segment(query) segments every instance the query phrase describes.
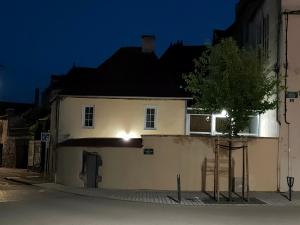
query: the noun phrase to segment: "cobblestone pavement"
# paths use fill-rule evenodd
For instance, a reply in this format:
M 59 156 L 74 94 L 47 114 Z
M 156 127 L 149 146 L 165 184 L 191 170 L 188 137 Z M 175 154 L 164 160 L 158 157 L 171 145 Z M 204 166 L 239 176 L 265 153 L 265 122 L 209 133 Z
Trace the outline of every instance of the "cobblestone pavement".
M 96 189 L 91 189 L 70 187 L 62 185 L 51 183 L 45 183 L 43 184 L 38 184 L 38 186 L 42 188 L 55 190 L 63 192 L 72 193 L 78 195 L 94 197 L 100 197 L 104 198 L 136 202 L 151 203 L 171 205 L 179 205 L 177 196 L 177 192 L 159 191 L 133 190 L 118 190 Z M 293 193 L 293 201 L 290 202 L 286 197 L 279 193 L 273 192 L 250 192 L 250 199 L 255 199 L 250 203 L 237 201 L 232 203 L 224 202 L 223 200 L 223 204 L 246 205 L 256 205 L 267 206 L 271 205 L 282 206 L 300 206 L 300 192 Z M 210 199 L 209 196 L 201 192 L 182 192 L 181 201 L 180 205 L 191 206 L 216 205 L 221 205 L 214 201 L 206 201 Z M 259 202 L 264 203 L 259 205 Z M 236 196 L 234 200 L 238 199 Z M 210 202 L 209 204 L 206 202 Z

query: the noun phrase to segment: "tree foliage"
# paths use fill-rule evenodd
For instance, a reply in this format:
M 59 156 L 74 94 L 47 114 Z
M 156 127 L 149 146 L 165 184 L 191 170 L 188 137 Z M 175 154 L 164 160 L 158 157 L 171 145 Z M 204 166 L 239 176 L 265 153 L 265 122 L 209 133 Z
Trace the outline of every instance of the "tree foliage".
M 257 114 L 261 114 L 267 111 L 275 108 L 277 104 L 277 99 L 273 96 L 276 94 L 277 80 L 275 76 L 268 76 L 268 72 L 265 68 L 265 63 L 257 55 L 256 50 L 246 49 L 240 49 L 235 41 L 231 38 L 222 41 L 218 44 L 210 48 L 198 59 L 194 59 L 195 67 L 193 72 L 183 75 L 187 85 L 186 90 L 191 93 L 195 101 L 194 108 L 199 108 L 209 113 L 218 113 L 223 110 L 227 110 L 227 121 L 225 131 L 231 136 L 236 135 L 247 127 L 249 120 L 249 116 Z

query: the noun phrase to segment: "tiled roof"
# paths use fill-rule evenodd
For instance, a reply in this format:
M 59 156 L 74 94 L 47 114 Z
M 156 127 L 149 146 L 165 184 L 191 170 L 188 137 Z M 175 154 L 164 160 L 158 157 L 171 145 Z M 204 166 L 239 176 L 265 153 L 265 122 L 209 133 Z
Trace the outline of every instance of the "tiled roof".
M 65 76 L 59 77 L 55 77 L 55 84 L 53 84 L 54 89 L 60 89 L 59 95 L 101 96 L 113 96 L 136 97 L 177 97 L 185 98 L 190 96 L 184 90 L 182 77 L 182 73 L 193 70 L 193 59 L 200 56 L 203 50 L 203 46 L 182 46 L 172 45 L 160 59 L 153 53 L 144 53 L 140 47 L 127 47 L 121 48 L 102 64 L 96 68 L 73 67 Z

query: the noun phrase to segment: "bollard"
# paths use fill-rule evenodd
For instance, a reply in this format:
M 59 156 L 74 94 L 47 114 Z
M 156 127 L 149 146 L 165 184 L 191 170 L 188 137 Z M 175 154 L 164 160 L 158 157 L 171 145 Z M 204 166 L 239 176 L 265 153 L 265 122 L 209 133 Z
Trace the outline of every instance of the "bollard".
M 289 201 L 292 201 L 292 188 L 294 184 L 294 177 L 292 177 L 288 176 L 287 178 L 287 182 L 289 189 Z
M 178 174 L 177 177 L 177 189 L 178 199 L 178 203 L 181 203 L 181 187 L 180 174 Z

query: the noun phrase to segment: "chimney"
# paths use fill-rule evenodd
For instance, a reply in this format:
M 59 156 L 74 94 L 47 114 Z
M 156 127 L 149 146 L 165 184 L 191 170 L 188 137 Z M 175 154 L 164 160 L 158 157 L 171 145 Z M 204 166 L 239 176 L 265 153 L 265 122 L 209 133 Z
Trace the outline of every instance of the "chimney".
M 39 106 L 40 100 L 40 92 L 39 88 L 35 88 L 34 104 L 35 107 Z
M 155 48 L 155 36 L 153 35 L 142 35 L 142 52 L 145 53 L 150 53 L 154 52 Z

